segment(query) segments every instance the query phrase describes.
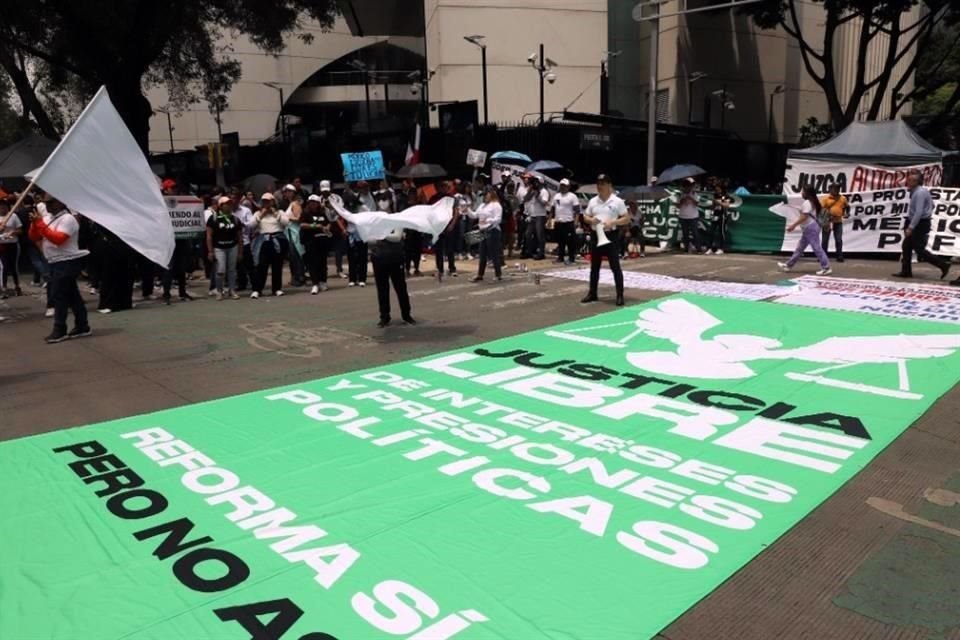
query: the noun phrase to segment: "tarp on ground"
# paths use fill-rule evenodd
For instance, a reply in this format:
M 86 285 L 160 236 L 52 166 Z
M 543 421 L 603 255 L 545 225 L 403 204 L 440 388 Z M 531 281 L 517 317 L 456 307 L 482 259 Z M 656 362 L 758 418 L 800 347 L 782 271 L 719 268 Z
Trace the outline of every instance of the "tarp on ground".
M 5 148 L 0 151 L 0 180 L 9 181 L 13 183 L 25 182 L 24 175 L 42 165 L 56 147 L 57 143 L 37 134 L 31 134 L 23 139 Z
M 819 145 L 805 149 L 788 151 L 788 163 L 795 159 L 800 160 L 830 162 L 867 163 L 883 166 L 899 166 L 941 162 L 945 154 L 950 153 L 936 147 L 922 138 L 902 120 L 873 122 L 855 122 L 829 140 Z

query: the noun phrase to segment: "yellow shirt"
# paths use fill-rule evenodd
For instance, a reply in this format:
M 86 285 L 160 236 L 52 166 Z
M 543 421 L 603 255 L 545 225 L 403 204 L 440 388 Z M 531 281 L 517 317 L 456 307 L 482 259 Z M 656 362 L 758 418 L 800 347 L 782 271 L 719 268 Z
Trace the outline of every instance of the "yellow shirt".
M 821 204 L 826 211 L 830 214 L 832 223 L 841 223 L 843 220 L 844 212 L 848 206 L 847 199 L 842 194 L 835 198 L 831 195 L 824 196 L 821 200 Z

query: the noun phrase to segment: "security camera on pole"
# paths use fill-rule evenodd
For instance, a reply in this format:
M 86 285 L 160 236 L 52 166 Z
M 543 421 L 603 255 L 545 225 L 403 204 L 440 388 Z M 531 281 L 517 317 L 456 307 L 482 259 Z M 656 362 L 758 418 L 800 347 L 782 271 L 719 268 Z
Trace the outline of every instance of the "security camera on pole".
M 545 120 L 544 93 L 544 81 L 554 84 L 557 79 L 557 75 L 551 70 L 555 67 L 559 66 L 557 62 L 545 57 L 543 42 L 539 46 L 539 53 L 532 53 L 528 56 L 527 60 L 538 73 L 539 77 L 540 117 L 539 122 L 542 126 Z

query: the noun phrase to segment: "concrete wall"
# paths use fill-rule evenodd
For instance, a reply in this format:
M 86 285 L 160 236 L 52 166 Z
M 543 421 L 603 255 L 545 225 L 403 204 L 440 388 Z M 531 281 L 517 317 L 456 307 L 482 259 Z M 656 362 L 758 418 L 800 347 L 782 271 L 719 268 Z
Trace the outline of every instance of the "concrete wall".
M 428 66 L 437 71 L 430 84 L 430 101 L 478 100 L 481 122 L 483 117 L 481 52 L 477 47 L 463 40 L 464 35 L 486 35 L 488 64 L 489 121 L 534 121 L 539 114 L 539 76 L 527 61 L 527 57 L 538 50 L 539 43 L 546 43 L 545 56 L 558 63 L 556 84 L 545 85 L 545 110 L 560 112 L 585 90 L 584 94 L 571 109 L 598 112 L 600 96 L 600 62 L 607 47 L 607 0 L 579 0 L 575 2 L 548 0 L 526 0 L 522 3 L 509 0 L 425 0 Z
M 307 44 L 291 36 L 287 49 L 279 56 L 266 54 L 244 37 L 232 38 L 225 35 L 223 41 L 233 47 L 232 56 L 242 63 L 242 77 L 234 86 L 228 97 L 230 108 L 222 114 L 222 132 L 239 131 L 241 144 L 255 144 L 275 133 L 280 108 L 279 95 L 276 90 L 263 86 L 262 82 L 275 82 L 283 87 L 286 101 L 301 83 L 329 63 L 356 49 L 387 39 L 383 37 L 354 37 L 343 20 L 339 19 L 331 32 L 324 33 L 316 26 L 307 28 L 314 36 L 313 43 Z M 217 140 L 217 125 L 204 102 L 173 116 L 174 145 L 177 150 L 190 150 L 196 146 Z M 150 149 L 156 152 L 169 152 L 170 144 L 166 115 L 157 113 L 151 120 Z M 169 98 L 164 86 L 148 90 L 148 96 L 154 108 L 165 107 Z

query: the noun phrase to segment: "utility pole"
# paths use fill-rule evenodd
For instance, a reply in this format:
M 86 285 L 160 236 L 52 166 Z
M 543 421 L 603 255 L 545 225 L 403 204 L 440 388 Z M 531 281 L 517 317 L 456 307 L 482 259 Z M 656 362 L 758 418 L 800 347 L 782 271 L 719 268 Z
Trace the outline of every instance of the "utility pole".
M 546 69 L 544 49 L 544 44 L 540 42 L 539 49 L 539 57 L 538 61 L 539 81 L 540 117 L 540 124 L 543 125 L 545 118 L 545 87 L 544 85 Z

